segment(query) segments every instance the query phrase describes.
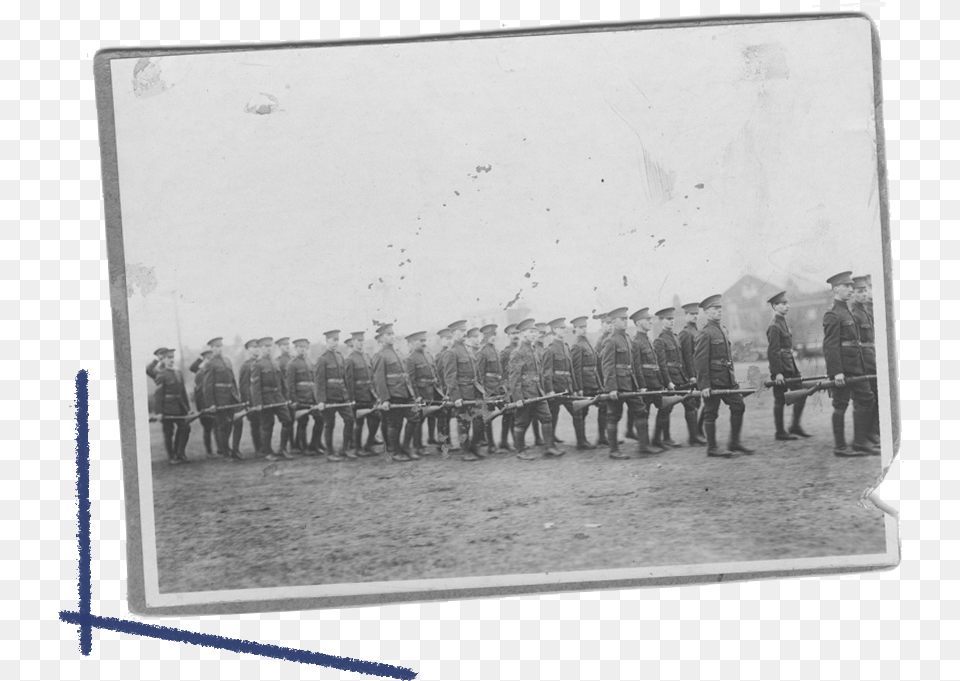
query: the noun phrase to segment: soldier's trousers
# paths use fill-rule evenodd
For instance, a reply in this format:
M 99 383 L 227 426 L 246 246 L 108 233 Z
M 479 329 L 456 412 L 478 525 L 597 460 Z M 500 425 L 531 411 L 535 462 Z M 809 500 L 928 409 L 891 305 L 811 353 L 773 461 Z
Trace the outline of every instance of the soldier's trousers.
M 435 413 L 437 426 L 437 440 L 439 444 L 445 444 L 449 445 L 451 441 L 450 432 L 450 411 L 446 408 L 444 408 Z
M 732 417 L 736 415 L 743 415 L 745 411 L 745 405 L 742 394 L 733 394 L 731 395 L 712 396 L 703 400 L 704 404 L 703 413 L 704 424 L 714 424 L 718 419 L 720 403 L 722 402 L 728 405 Z
M 606 421 L 605 425 L 617 427 L 622 417 L 624 403 L 627 407 L 627 418 L 634 423 L 639 418 L 647 417 L 647 409 L 643 398 L 637 397 L 628 397 L 615 400 L 606 400 L 600 403 L 606 405 Z
M 210 414 L 199 418 L 199 420 L 203 430 L 203 440 L 205 451 L 209 454 L 213 452 L 212 441 L 212 437 L 217 425 L 216 418 Z M 222 454 L 225 452 L 219 449 L 219 441 L 218 444 L 218 453 Z
M 510 411 L 504 413 L 501 417 L 501 433 L 500 444 L 502 448 L 507 448 L 508 444 L 508 435 L 512 435 L 514 424 L 514 411 Z
M 832 403 L 836 413 L 845 413 L 852 398 L 854 405 L 854 411 L 872 412 L 875 396 L 868 382 L 860 381 L 853 383 L 848 383 L 843 387 L 835 387 L 831 389 Z
M 392 455 L 401 453 L 401 434 L 404 418 L 411 420 L 416 420 L 416 416 L 413 415 L 412 410 L 406 409 L 391 409 L 383 412 L 382 422 L 386 453 Z M 390 399 L 391 405 L 404 404 L 413 404 L 413 398 L 399 398 L 395 397 Z
M 164 420 L 162 424 L 166 451 L 169 459 L 185 458 L 185 449 L 191 430 L 191 426 L 183 420 Z
M 221 410 L 216 412 L 214 416 L 216 423 L 215 435 L 217 446 L 219 452 L 228 453 L 231 451 L 230 442 L 230 437 L 235 428 L 233 418 L 234 410 Z M 242 432 L 242 421 L 239 421 L 236 427 Z
M 552 424 L 550 410 L 546 400 L 525 405 L 514 410 L 514 428 L 525 434 L 528 427 L 535 418 L 545 424 Z
M 548 401 L 549 409 L 551 416 L 551 423 L 554 429 L 554 435 L 556 438 L 556 432 L 561 406 L 570 414 L 572 420 L 576 422 L 579 415 L 573 411 L 572 404 L 568 401 L 562 401 L 559 399 L 556 399 Z
M 662 430 L 665 425 L 668 427 L 672 407 L 663 408 L 663 395 L 657 395 L 641 398 L 648 414 L 652 412 L 651 406 L 657 407 L 656 423 Z M 654 388 L 660 390 L 663 388 Z
M 324 429 L 324 441 L 328 454 L 333 454 L 333 433 L 336 419 L 336 415 L 339 415 L 343 423 L 342 440 L 342 448 L 348 451 L 352 449 L 354 421 L 354 415 L 353 408 L 345 406 L 334 409 L 327 409 L 323 411 Z
M 259 417 L 261 448 L 261 453 L 268 454 L 273 453 L 272 446 L 272 438 L 274 427 L 274 416 L 281 423 L 281 442 L 284 442 L 283 430 L 288 440 L 289 434 L 292 429 L 292 421 L 287 404 L 258 411 Z
M 455 411 L 456 415 L 458 427 L 458 438 L 460 449 L 475 449 L 482 439 L 484 428 L 484 423 L 482 417 L 477 415 L 474 407 L 463 407 Z
M 261 423 L 261 412 L 248 412 L 246 417 L 250 424 L 251 437 L 254 445 L 254 451 L 258 453 L 263 450 Z M 237 446 L 239 437 L 235 436 L 234 442 Z M 241 425 L 241 433 L 242 431 L 242 423 Z

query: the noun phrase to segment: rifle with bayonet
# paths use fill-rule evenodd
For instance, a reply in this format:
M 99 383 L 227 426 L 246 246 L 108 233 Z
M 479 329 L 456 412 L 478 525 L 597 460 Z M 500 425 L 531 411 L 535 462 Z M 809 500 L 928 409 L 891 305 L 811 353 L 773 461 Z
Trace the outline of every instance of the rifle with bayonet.
M 433 401 L 425 402 L 422 411 L 423 416 L 428 416 L 445 408 L 451 408 L 456 406 L 455 401 L 448 401 Z M 493 404 L 506 404 L 506 397 L 498 397 L 489 399 L 475 400 L 462 400 L 461 405 L 465 407 L 470 406 L 483 406 Z
M 815 393 L 821 390 L 837 387 L 837 383 L 834 379 L 829 381 L 819 381 L 813 386 L 790 391 L 787 391 L 784 395 L 785 404 L 790 405 Z M 856 383 L 876 379 L 876 375 L 862 375 L 845 378 L 844 384 Z
M 233 415 L 233 420 L 235 421 L 240 419 L 247 415 L 248 413 L 261 411 L 265 409 L 269 409 L 277 407 L 289 406 L 292 402 L 288 401 L 283 401 L 281 402 L 249 407 Z
M 314 405 L 310 407 L 296 410 L 294 414 L 294 420 L 302 418 L 302 417 L 314 412 L 320 412 L 332 409 L 336 409 L 346 407 L 352 407 L 356 405 L 356 401 L 350 401 L 350 402 L 323 404 L 322 408 L 318 405 Z
M 676 395 L 682 394 L 686 396 L 689 391 L 675 390 L 644 391 L 624 392 L 617 391 L 618 399 L 625 398 Z M 577 400 L 571 403 L 572 410 L 576 413 L 601 401 L 610 399 L 610 393 L 601 393 L 590 398 Z
M 662 402 L 662 408 L 666 409 L 680 403 L 689 398 L 702 396 L 702 391 L 698 390 L 692 390 L 682 394 L 664 398 Z M 711 396 L 737 395 L 749 395 L 757 392 L 759 389 L 710 389 Z
M 485 423 L 489 423 L 506 412 L 515 410 L 527 405 L 539 402 L 559 398 L 568 395 L 570 391 L 566 391 L 559 393 L 551 393 L 540 397 L 524 399 L 516 402 L 507 402 L 504 407 L 481 415 Z
M 785 385 L 800 384 L 805 388 L 812 387 L 815 383 L 815 382 L 829 378 L 828 376 L 824 375 L 818 376 L 785 378 L 783 382 Z M 764 388 L 768 388 L 775 387 L 777 384 L 775 380 L 770 380 L 763 383 Z M 809 381 L 810 385 L 806 385 Z
M 151 414 L 149 418 L 150 422 L 167 421 L 167 420 L 178 421 L 182 420 L 188 424 L 200 418 L 205 415 L 212 415 L 219 411 L 223 411 L 245 406 L 246 402 L 229 405 L 224 405 L 216 407 L 209 407 L 197 412 L 192 412 L 186 415 L 173 416 L 169 416 L 157 414 Z

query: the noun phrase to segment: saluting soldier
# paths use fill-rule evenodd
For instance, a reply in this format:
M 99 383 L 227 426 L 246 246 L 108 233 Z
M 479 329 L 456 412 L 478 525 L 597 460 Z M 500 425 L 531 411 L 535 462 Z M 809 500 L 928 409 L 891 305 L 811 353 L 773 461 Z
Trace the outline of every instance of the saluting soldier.
M 272 449 L 272 439 L 275 416 L 281 424 L 281 443 L 289 441 L 292 424 L 288 402 L 283 393 L 283 379 L 278 366 L 272 355 L 273 337 L 263 337 L 259 342 L 261 354 L 251 368 L 250 379 L 250 392 L 253 409 L 260 414 L 261 452 L 271 461 L 278 459 Z M 278 452 L 279 457 L 287 459 L 293 458 L 282 445 Z
M 570 348 L 571 361 L 574 384 L 579 386 L 579 393 L 585 397 L 592 397 L 598 395 L 602 388 L 597 367 L 599 359 L 594 349 L 587 338 L 587 316 L 581 316 L 571 320 L 575 341 Z M 577 450 L 591 450 L 597 447 L 586 438 L 585 424 L 589 406 L 573 415 L 575 429 L 577 436 Z
M 570 351 L 563 339 L 566 328 L 566 318 L 558 318 L 547 323 L 548 332 L 545 337 L 545 348 L 543 356 L 543 382 L 546 392 L 567 392 L 573 395 L 581 394 L 579 385 L 574 375 Z M 577 417 L 569 401 L 557 399 L 548 402 L 555 442 L 561 404 L 570 415 L 573 422 L 578 449 L 582 449 L 584 439 L 577 426 Z
M 412 405 L 414 401 L 414 393 L 407 374 L 399 357 L 394 349 L 395 333 L 391 324 L 385 324 L 378 327 L 376 336 L 381 345 L 380 350 L 374 355 L 372 370 L 375 393 L 378 399 L 378 406 L 383 409 L 384 437 L 386 444 L 386 454 L 396 461 L 411 461 L 412 459 L 402 446 L 400 441 L 402 424 L 405 414 L 410 409 L 390 409 L 397 405 Z
M 479 450 L 480 434 L 483 428 L 482 418 L 474 407 L 462 404 L 466 400 L 470 401 L 483 399 L 483 390 L 477 379 L 477 363 L 465 342 L 467 332 L 465 319 L 449 325 L 453 335 L 452 347 L 444 354 L 442 376 L 446 393 L 449 400 L 453 402 L 458 426 L 458 438 L 461 449 L 465 452 L 463 461 L 474 461 L 484 457 Z
M 250 432 L 254 447 L 254 453 L 259 454 L 262 450 L 261 423 L 260 412 L 252 409 L 253 404 L 250 391 L 250 378 L 253 367 L 261 355 L 261 351 L 258 339 L 252 339 L 245 342 L 246 359 L 240 369 L 239 376 L 239 388 L 241 399 L 252 408 L 247 412 L 246 417 L 250 424 Z M 239 452 L 239 445 L 243 430 L 243 420 L 238 420 L 233 423 L 233 452 Z
M 700 303 L 708 322 L 698 333 L 695 344 L 695 357 L 697 380 L 704 402 L 704 427 L 707 437 L 707 456 L 730 458 L 736 453 L 755 454 L 754 450 L 745 447 L 740 440 L 745 408 L 743 396 L 738 394 L 715 396 L 711 394 L 714 389 L 738 389 L 732 358 L 731 346 L 726 330 L 720 323 L 722 316 L 722 299 L 720 295 L 712 295 Z M 723 453 L 718 450 L 716 435 L 716 424 L 721 400 L 730 408 L 731 429 L 728 447 Z
M 166 354 L 169 349 L 165 347 L 160 347 L 154 351 L 154 359 L 146 366 L 146 374 L 151 380 L 155 380 L 158 370 L 159 364 L 164 361 Z
M 800 424 L 801 416 L 805 406 L 806 398 L 801 399 L 793 404 L 792 423 L 788 431 L 785 427 L 784 419 L 785 393 L 788 387 L 785 379 L 797 378 L 801 376 L 794 357 L 792 335 L 786 320 L 786 315 L 790 308 L 785 291 L 781 291 L 767 300 L 774 312 L 774 316 L 766 332 L 768 343 L 768 359 L 770 375 L 775 384 L 773 388 L 774 398 L 775 439 L 783 441 L 791 441 L 803 437 L 810 437 L 802 428 Z
M 230 433 L 235 429 L 237 433 L 242 433 L 242 420 L 234 425 L 233 416 L 236 410 L 232 407 L 244 401 L 238 388 L 236 377 L 230 360 L 222 355 L 223 345 L 221 336 L 210 340 L 207 344 L 212 354 L 207 366 L 202 376 L 203 399 L 206 410 L 214 410 L 217 426 L 215 434 L 219 451 L 229 452 L 232 459 L 242 459 L 239 450 L 239 435 L 234 437 L 234 447 L 230 446 Z
M 324 333 L 326 348 L 317 360 L 314 370 L 315 386 L 318 410 L 322 412 L 324 421 L 323 440 L 328 460 L 334 462 L 342 461 L 344 456 L 352 459 L 356 458 L 352 445 L 354 422 L 353 407 L 343 406 L 327 409 L 326 404 L 342 404 L 353 400 L 351 389 L 352 385 L 352 363 L 346 363 L 337 350 L 339 344 L 340 330 L 331 330 Z M 342 437 L 342 452 L 338 454 L 333 445 L 333 434 L 337 413 L 343 422 Z
M 600 355 L 603 345 L 613 332 L 613 323 L 607 313 L 601 313 L 593 317 L 601 322 L 601 333 L 598 339 L 596 347 L 598 377 L 601 385 L 604 385 L 605 379 Z M 597 446 L 608 446 L 607 433 L 607 405 L 606 401 L 600 401 L 597 406 L 597 421 L 598 435 Z
M 453 342 L 453 333 L 448 327 L 438 331 L 440 349 L 434 360 L 434 369 L 438 379 L 437 391 L 441 399 L 446 400 L 448 399 L 443 378 L 444 356 L 449 350 Z M 441 451 L 451 446 L 450 427 L 451 411 L 446 407 L 427 417 L 436 419 L 437 436 L 438 440 L 435 444 L 439 445 Z
M 283 381 L 283 392 L 285 399 L 292 401 L 288 408 L 290 412 L 291 420 L 293 420 L 295 409 L 293 402 L 293 387 L 288 384 L 286 379 L 287 375 L 287 368 L 292 358 L 291 350 L 292 350 L 289 337 L 281 337 L 274 342 L 279 351 L 276 361 L 281 373 L 281 377 Z M 293 449 L 294 429 L 291 427 L 289 435 L 289 442 L 281 441 L 281 450 L 286 450 L 288 445 Z M 283 430 L 281 436 L 283 439 Z
M 627 418 L 636 422 L 637 433 L 640 437 L 640 453 L 651 453 L 644 439 L 647 435 L 646 409 L 643 399 L 637 396 L 621 397 L 620 392 L 637 392 L 645 390 L 644 377 L 638 369 L 634 359 L 635 355 L 634 345 L 626 335 L 627 323 L 627 308 L 619 308 L 608 313 L 607 317 L 612 327 L 612 332 L 603 342 L 600 353 L 604 386 L 604 390 L 608 395 L 606 433 L 609 446 L 609 457 L 616 459 L 626 459 L 630 456 L 619 451 L 618 425 L 623 413 L 623 403 L 627 404 Z
M 372 378 L 372 369 L 370 361 L 363 351 L 363 346 L 365 335 L 364 331 L 353 332 L 347 344 L 351 349 L 344 362 L 351 366 L 350 372 L 353 378 L 353 392 L 356 409 L 371 409 L 375 406 L 377 401 Z M 380 411 L 372 411 L 364 418 L 355 418 L 353 437 L 354 450 L 357 456 L 369 456 L 377 453 L 376 446 L 376 434 L 381 422 Z M 364 421 L 368 427 L 368 436 L 365 444 L 362 437 Z
M 646 307 L 635 312 L 630 318 L 637 328 L 637 332 L 631 339 L 635 370 L 646 390 L 655 391 L 670 389 L 665 383 L 666 376 L 658 360 L 656 351 L 647 334 L 652 329 L 652 316 Z M 662 451 L 677 444 L 663 439 L 665 424 L 669 424 L 669 412 L 663 408 L 661 395 L 644 396 L 645 413 L 636 419 L 638 427 L 642 425 L 642 431 L 637 431 L 640 453 L 653 453 L 651 445 Z M 648 423 L 651 404 L 658 408 L 652 443 L 649 437 Z
M 482 344 L 477 355 L 477 375 L 485 394 L 488 399 L 504 396 L 504 383 L 503 368 L 500 361 L 500 355 L 495 346 L 495 340 L 498 328 L 497 324 L 489 324 L 479 328 L 482 335 Z M 493 425 L 491 421 L 484 426 L 489 453 L 496 453 L 498 449 L 493 433 Z M 488 411 L 493 411 L 497 406 L 491 402 L 485 406 Z
M 543 432 L 547 447 L 544 453 L 548 456 L 562 457 L 563 452 L 556 447 L 554 437 L 549 408 L 544 401 L 522 405 L 522 400 L 546 396 L 542 381 L 542 366 L 534 345 L 540 334 L 533 319 L 526 319 L 516 326 L 521 335 L 521 340 L 518 346 L 511 354 L 508 366 L 507 393 L 508 397 L 519 405 L 515 409 L 514 430 L 514 443 L 517 456 L 525 460 L 533 460 L 538 457 L 526 453 L 525 434 L 534 414 L 537 413 L 543 426 Z
M 175 464 L 188 461 L 184 451 L 192 428 L 182 417 L 189 413 L 189 401 L 183 377 L 178 370 L 174 369 L 174 350 L 165 348 L 165 353 L 156 368 L 155 381 L 156 388 L 155 397 L 158 410 L 160 414 L 165 446 L 170 464 Z
M 300 338 L 292 342 L 295 348 L 295 356 L 287 363 L 285 371 L 285 385 L 288 391 L 287 395 L 292 402 L 291 409 L 294 413 L 298 409 L 313 408 L 317 402 L 312 368 L 308 359 L 310 343 L 308 339 Z M 307 428 L 312 413 L 316 422 L 319 416 L 317 410 L 306 414 L 296 419 L 296 429 L 293 439 L 292 448 L 306 454 L 310 453 L 307 439 Z
M 688 379 L 690 386 L 695 387 L 697 378 L 694 357 L 696 336 L 699 330 L 697 324 L 700 309 L 698 303 L 690 303 L 682 306 L 686 323 L 678 335 L 681 350 L 684 372 Z M 692 396 L 684 400 L 684 404 L 692 406 L 695 413 L 699 411 L 700 413 L 695 422 L 696 427 L 695 434 L 689 438 L 688 443 L 692 445 L 704 445 L 703 417 L 701 408 L 701 396 Z
M 868 276 L 853 277 L 854 285 L 854 296 L 851 308 L 860 325 L 861 345 L 864 363 L 864 372 L 869 375 L 877 373 L 874 320 Z M 880 444 L 878 409 L 879 399 L 877 378 L 868 380 L 870 388 L 873 393 L 873 405 L 869 421 L 865 420 L 868 425 L 865 437 L 875 446 Z
M 426 331 L 421 331 L 406 336 L 407 341 L 410 352 L 404 361 L 409 380 L 413 388 L 415 398 L 425 402 L 434 401 L 437 397 L 438 378 L 436 374 L 433 359 L 426 350 Z M 412 459 L 419 459 L 424 453 L 422 433 L 422 413 L 416 411 L 412 418 L 408 418 L 404 432 L 404 445 Z
M 202 384 L 203 374 L 213 353 L 209 349 L 203 351 L 188 368 L 195 375 L 193 395 L 197 410 L 203 414 L 199 418 L 203 431 L 203 444 L 208 457 L 213 457 L 213 433 L 216 427 L 216 417 L 211 413 L 202 413 L 206 407 L 203 398 L 203 388 Z M 218 448 L 217 455 L 224 456 L 226 452 Z
M 509 343 L 504 349 L 500 351 L 499 359 L 503 377 L 504 389 L 506 381 L 506 374 L 510 357 L 514 349 L 518 346 L 520 339 L 520 333 L 516 328 L 516 324 L 511 324 L 505 327 L 504 332 L 508 337 Z M 514 451 L 514 447 L 509 444 L 508 436 L 512 437 L 514 418 L 514 413 L 512 410 L 504 413 L 501 417 L 501 425 L 500 448 L 507 451 Z
M 661 324 L 661 332 L 653 344 L 662 374 L 662 381 L 668 390 L 672 390 L 686 387 L 691 382 L 685 371 L 680 343 L 673 330 L 675 321 L 675 308 L 669 307 L 655 313 Z M 697 437 L 697 410 L 693 404 L 683 400 L 684 415 L 688 432 L 688 442 L 702 444 Z M 670 433 L 670 416 L 672 412 L 672 406 L 660 410 L 665 414 L 661 428 L 664 443 L 674 446 L 681 446 L 672 440 Z
M 833 407 L 832 423 L 835 440 L 834 455 L 842 457 L 851 456 L 880 455 L 867 438 L 872 416 L 873 394 L 869 384 L 863 381 L 847 383 L 846 378 L 867 375 L 861 343 L 861 328 L 848 303 L 853 295 L 853 281 L 850 272 L 844 272 L 827 279 L 833 290 L 833 303 L 823 316 L 824 337 L 823 346 L 828 376 L 836 382 L 836 387 L 831 390 Z M 852 451 L 847 445 L 845 434 L 845 414 L 852 397 L 854 404 L 853 414 L 854 438 Z

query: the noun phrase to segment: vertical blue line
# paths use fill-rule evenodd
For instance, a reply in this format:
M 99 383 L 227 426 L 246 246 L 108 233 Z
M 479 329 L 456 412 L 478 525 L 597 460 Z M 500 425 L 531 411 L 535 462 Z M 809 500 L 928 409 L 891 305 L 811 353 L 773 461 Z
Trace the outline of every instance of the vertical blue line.
M 86 656 L 90 654 L 92 649 L 91 596 L 91 554 L 89 469 L 88 373 L 81 369 L 76 376 L 76 444 L 78 512 L 79 572 L 78 588 L 79 594 L 80 634 L 80 652 Z

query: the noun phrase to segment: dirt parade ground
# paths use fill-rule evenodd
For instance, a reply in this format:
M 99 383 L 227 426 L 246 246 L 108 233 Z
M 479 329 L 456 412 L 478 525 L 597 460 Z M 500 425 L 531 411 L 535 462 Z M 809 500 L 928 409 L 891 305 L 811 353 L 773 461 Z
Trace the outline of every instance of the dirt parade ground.
M 836 458 L 832 452 L 829 397 L 821 392 L 809 400 L 803 423 L 813 438 L 791 442 L 774 441 L 771 391 L 748 398 L 743 440 L 758 453 L 729 460 L 706 457 L 704 447 L 687 446 L 641 458 L 632 439 L 622 445 L 630 460 L 610 460 L 606 448 L 577 452 L 569 415 L 561 411 L 559 431 L 565 456 L 526 462 L 507 452 L 466 463 L 455 450 L 446 459 L 431 446 L 423 460 L 400 463 L 378 456 L 332 464 L 324 458 L 301 456 L 275 464 L 253 456 L 246 431 L 243 442 L 244 461 L 205 457 L 200 424 L 195 421 L 187 451 L 191 464 L 172 466 L 165 461 L 160 424 L 151 423 L 156 529 L 160 590 L 165 593 L 282 586 L 712 563 L 880 553 L 885 550 L 882 512 L 859 505 L 861 494 L 881 476 L 880 457 Z M 679 406 L 671 419 L 673 438 L 685 442 L 686 431 Z M 717 436 L 721 445 L 726 441 L 730 413 L 722 406 Z M 588 436 L 596 440 L 595 409 L 588 416 Z

